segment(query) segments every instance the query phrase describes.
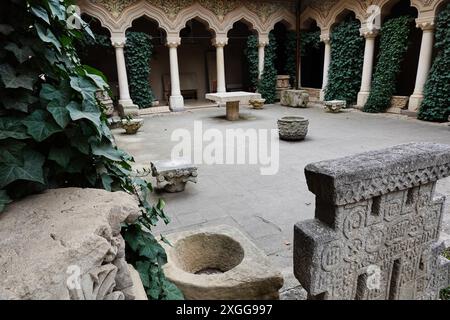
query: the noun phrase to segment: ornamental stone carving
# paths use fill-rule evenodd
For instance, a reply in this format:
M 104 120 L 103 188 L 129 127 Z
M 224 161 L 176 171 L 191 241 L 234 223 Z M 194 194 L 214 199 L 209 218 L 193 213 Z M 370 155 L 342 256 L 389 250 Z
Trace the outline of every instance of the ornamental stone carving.
M 434 194 L 436 180 L 450 175 L 450 146 L 431 143 L 412 143 L 343 158 L 310 164 L 304 169 L 309 189 L 316 195 L 316 208 L 315 219 L 297 223 L 294 232 L 294 273 L 312 299 L 437 299 L 440 289 L 450 285 L 450 261 L 441 256 L 444 246 L 439 240 L 443 211 L 444 197 Z

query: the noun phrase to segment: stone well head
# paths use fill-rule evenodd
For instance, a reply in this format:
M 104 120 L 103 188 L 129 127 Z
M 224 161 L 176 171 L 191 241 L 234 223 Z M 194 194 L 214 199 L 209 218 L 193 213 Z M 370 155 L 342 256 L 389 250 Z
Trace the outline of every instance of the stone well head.
M 186 299 L 198 300 L 202 299 L 279 299 L 278 290 L 283 286 L 283 279 L 280 272 L 274 269 L 266 255 L 238 230 L 229 226 L 223 225 L 193 231 L 189 231 L 171 234 L 166 237 L 172 246 L 163 243 L 168 257 L 168 262 L 164 267 L 164 271 L 168 279 L 175 283 L 183 293 Z

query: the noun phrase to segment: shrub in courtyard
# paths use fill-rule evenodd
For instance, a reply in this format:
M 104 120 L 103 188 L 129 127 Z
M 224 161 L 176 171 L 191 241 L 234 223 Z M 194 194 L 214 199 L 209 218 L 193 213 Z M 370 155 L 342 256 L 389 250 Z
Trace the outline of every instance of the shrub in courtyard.
M 247 44 L 245 49 L 245 53 L 247 60 L 248 64 L 248 68 L 249 78 L 252 90 L 256 91 L 258 84 L 258 78 L 259 74 L 258 65 L 258 38 L 254 35 L 250 35 L 247 40 Z
M 125 53 L 127 72 L 129 80 L 129 84 L 130 94 L 133 101 L 136 104 L 141 108 L 145 108 L 150 107 L 152 103 L 155 99 L 149 83 L 150 67 L 150 62 L 152 55 L 153 47 L 150 36 L 142 32 L 127 32 L 127 40 L 125 48 Z
M 260 80 L 258 84 L 258 92 L 261 94 L 262 98 L 266 99 L 266 103 L 269 104 L 274 103 L 276 99 L 276 89 L 277 71 L 275 67 L 276 45 L 276 40 L 274 35 L 271 32 L 269 35 L 269 44 L 265 48 L 265 56 L 264 70 Z
M 122 233 L 127 243 L 127 254 L 139 272 L 148 295 L 152 299 L 167 299 L 182 298 L 181 294 L 175 286 L 167 281 L 161 269 L 166 260 L 165 252 L 151 233 L 151 229 L 160 218 L 168 222 L 163 210 L 164 201 L 152 206 L 147 200 L 151 185 L 133 173 L 131 165 L 133 161 L 131 156 L 114 146 L 112 134 L 107 126 L 106 118 L 95 96 L 96 90 L 109 90 L 102 74 L 93 68 L 81 64 L 73 44 L 84 35 L 81 31 L 66 27 L 68 1 L 50 0 L 3 0 L 0 5 L 0 116 L 0 212 L 12 200 L 50 188 L 67 187 L 88 187 L 101 188 L 110 191 L 123 190 L 136 196 L 142 210 L 142 216 L 136 223 L 124 226 Z M 79 20 L 87 33 L 93 36 L 86 24 Z
M 302 56 L 306 56 L 308 51 L 308 49 L 312 48 L 317 49 L 320 47 L 320 30 L 316 31 L 301 31 L 300 34 L 300 55 Z
M 297 66 L 296 68 L 297 62 L 297 56 L 296 58 L 297 50 L 297 36 L 296 32 L 291 30 L 287 34 L 285 46 L 285 54 L 286 58 L 285 67 L 286 72 L 290 77 L 290 83 L 292 87 L 296 87 L 297 79 Z
M 400 16 L 402 17 L 393 18 L 385 22 L 381 30 L 380 51 L 377 63 L 373 77 L 372 87 L 367 101 L 364 107 L 363 111 L 373 113 L 385 111 L 390 105 L 390 101 L 395 92 L 396 88 L 397 77 L 401 70 L 400 67 L 408 48 L 408 40 L 411 29 L 411 24 L 412 18 L 408 16 Z
M 331 60 L 328 75 L 328 84 L 325 93 L 325 100 L 335 100 L 333 99 L 345 100 L 348 106 L 355 102 L 361 85 L 361 78 L 364 55 L 364 38 L 360 36 L 359 30 L 360 26 L 359 22 L 354 20 L 345 20 L 335 27 L 331 35 Z
M 424 98 L 418 116 L 419 119 L 430 121 L 437 121 L 439 122 L 446 121 L 450 115 L 450 29 L 450 4 L 448 4 L 438 16 L 436 24 L 436 40 L 435 47 L 437 51 L 437 55 L 435 59 L 426 84 L 424 92 Z

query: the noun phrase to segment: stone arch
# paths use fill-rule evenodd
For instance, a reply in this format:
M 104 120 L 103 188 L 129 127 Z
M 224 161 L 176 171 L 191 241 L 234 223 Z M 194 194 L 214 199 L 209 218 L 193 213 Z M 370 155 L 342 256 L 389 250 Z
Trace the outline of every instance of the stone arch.
M 310 7 L 308 7 L 301 13 L 300 18 L 300 29 L 308 29 L 310 25 L 311 21 L 315 21 L 317 25 L 321 28 L 323 28 L 324 24 L 318 12 Z
M 186 23 L 190 20 L 195 19 L 205 24 L 209 30 L 214 32 L 215 36 L 216 35 L 221 32 L 220 24 L 216 16 L 210 11 L 199 4 L 195 2 L 195 4 L 189 7 L 182 10 L 177 14 L 177 18 L 171 23 L 171 31 L 179 34 L 182 29 L 186 27 Z
M 225 16 L 225 17 L 221 24 L 224 33 L 228 33 L 233 27 L 236 22 L 241 21 L 245 23 L 253 30 L 255 30 L 260 34 L 263 32 L 258 16 L 245 7 L 241 7 L 234 10 Z
M 343 2 L 339 2 L 337 6 L 332 10 L 327 18 L 327 22 L 324 29 L 327 29 L 331 30 L 334 25 L 339 22 L 339 18 L 346 14 L 350 12 L 354 13 L 357 20 L 359 20 L 361 25 L 364 23 L 366 14 L 365 15 L 365 11 L 362 11 L 360 7 L 359 7 L 354 3 Z
M 282 10 L 281 10 L 275 14 L 269 17 L 268 21 L 266 22 L 266 26 L 265 31 L 271 31 L 278 22 L 282 23 L 286 26 L 287 30 L 295 30 L 296 22 L 295 16 L 291 13 L 284 9 Z
M 89 2 L 85 0 L 81 0 L 78 4 L 79 4 L 81 11 L 82 14 L 86 14 L 99 20 L 101 24 L 104 28 L 108 29 L 111 34 L 117 32 L 117 25 L 115 21 L 110 15 L 108 11 L 104 8 L 100 6 L 96 6 Z

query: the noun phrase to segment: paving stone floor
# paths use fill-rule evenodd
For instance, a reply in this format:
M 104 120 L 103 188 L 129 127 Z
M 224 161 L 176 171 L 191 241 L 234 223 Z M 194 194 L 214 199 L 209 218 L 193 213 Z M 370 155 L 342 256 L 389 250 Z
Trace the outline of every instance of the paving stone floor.
M 288 108 L 277 105 L 269 105 L 262 110 L 240 109 L 245 119 L 233 122 L 224 120 L 225 108 L 212 108 L 144 117 L 145 124 L 138 134 L 131 136 L 123 134 L 121 129 L 115 129 L 114 132 L 118 145 L 134 156 L 138 166 L 149 167 L 150 161 L 170 158 L 172 147 L 179 142 L 171 141 L 172 130 L 183 128 L 193 131 L 194 120 L 201 120 L 203 129 L 216 128 L 223 132 L 227 129 L 277 129 L 277 118 L 287 115 L 299 115 L 308 117 L 310 121 L 308 137 L 303 142 L 288 142 L 280 141 L 280 164 L 278 174 L 271 176 L 261 176 L 259 165 L 198 165 L 198 184 L 189 183 L 183 193 L 154 195 L 162 198 L 167 202 L 166 211 L 172 221 L 168 226 L 160 225 L 153 231 L 164 234 L 175 231 L 191 229 L 209 225 L 227 224 L 236 227 L 252 239 L 259 248 L 263 249 L 285 276 L 284 298 L 302 298 L 304 293 L 291 289 L 300 285 L 292 274 L 292 248 L 293 226 L 297 221 L 314 218 L 314 195 L 308 191 L 303 170 L 308 163 L 340 157 L 408 142 L 419 141 L 450 143 L 450 127 L 445 124 L 432 124 L 397 115 L 383 114 L 366 114 L 356 110 L 350 109 L 338 114 L 325 113 L 318 105 L 305 109 Z M 450 197 L 450 178 L 441 181 L 438 185 L 437 191 Z M 445 207 L 445 231 L 450 233 L 450 200 Z

